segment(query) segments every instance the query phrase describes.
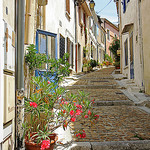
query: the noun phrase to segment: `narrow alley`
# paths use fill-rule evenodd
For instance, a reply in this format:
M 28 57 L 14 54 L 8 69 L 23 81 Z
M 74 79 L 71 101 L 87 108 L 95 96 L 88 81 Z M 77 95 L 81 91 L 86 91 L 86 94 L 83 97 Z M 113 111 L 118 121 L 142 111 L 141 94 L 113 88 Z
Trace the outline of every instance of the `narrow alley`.
M 121 141 L 130 141 L 149 140 L 150 134 L 150 114 L 142 110 L 131 100 L 122 92 L 122 88 L 125 92 L 125 88 L 119 86 L 112 74 L 115 68 L 111 66 L 110 68 L 106 68 L 90 73 L 86 74 L 79 78 L 75 84 L 68 86 L 69 92 L 76 93 L 80 90 L 84 90 L 86 92 L 90 94 L 89 97 L 91 99 L 95 99 L 94 110 L 100 117 L 96 125 L 92 126 L 93 127 L 89 126 L 89 123 L 84 120 L 81 122 L 74 123 L 74 127 L 77 128 L 84 126 L 85 131 L 87 134 L 86 138 L 83 139 L 74 137 L 76 138 L 72 139 L 76 142 L 94 142 L 96 145 L 95 149 L 101 149 L 97 147 L 100 143 L 98 142 Z M 142 144 L 141 150 L 142 148 L 146 149 Z M 136 145 L 137 149 L 141 146 Z M 121 147 L 115 149 L 121 149 Z M 130 149 L 127 145 L 128 148 Z

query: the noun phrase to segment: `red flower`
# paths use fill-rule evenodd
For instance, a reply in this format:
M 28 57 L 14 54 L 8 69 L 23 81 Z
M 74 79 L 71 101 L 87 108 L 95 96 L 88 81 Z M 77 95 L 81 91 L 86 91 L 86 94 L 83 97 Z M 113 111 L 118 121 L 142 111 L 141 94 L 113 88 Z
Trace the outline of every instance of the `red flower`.
M 63 110 L 63 114 L 64 113 L 67 111 Z
M 91 115 L 92 114 L 90 110 L 88 111 L 88 115 Z
M 95 103 L 93 98 L 92 103 Z
M 72 116 L 74 115 L 74 111 L 72 109 L 70 112 L 71 117 Z
M 85 132 L 85 130 L 82 131 Z
M 82 133 L 81 138 L 85 138 L 86 136 L 86 134 L 84 133 Z
M 76 103 L 74 103 L 74 106 L 76 106 Z
M 68 102 L 65 102 L 66 105 L 68 105 Z
M 41 150 L 44 150 L 50 147 L 50 140 L 43 140 L 41 146 Z
M 32 104 L 34 108 L 37 108 L 37 105 L 34 101 Z
M 76 111 L 76 115 L 80 115 L 81 113 L 81 112 L 78 108 Z
M 64 101 L 62 101 L 61 104 L 64 104 Z
M 82 109 L 82 105 L 77 104 L 76 107 Z
M 83 116 L 86 118 L 88 118 L 88 115 Z
M 76 118 L 71 118 L 71 121 L 74 122 L 76 121 Z
M 49 84 L 52 82 L 48 81 L 46 82 Z
M 99 117 L 99 115 L 94 115 L 96 121 Z
M 37 108 L 37 104 L 34 102 L 29 102 L 31 107 L 32 106 L 35 108 Z
M 31 107 L 32 105 L 33 107 L 33 102 L 29 102 Z

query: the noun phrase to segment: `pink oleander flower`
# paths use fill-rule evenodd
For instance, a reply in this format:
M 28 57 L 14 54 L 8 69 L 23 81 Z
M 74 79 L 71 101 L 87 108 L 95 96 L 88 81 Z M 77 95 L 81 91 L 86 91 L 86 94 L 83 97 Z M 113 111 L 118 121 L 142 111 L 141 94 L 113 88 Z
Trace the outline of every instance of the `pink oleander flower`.
M 64 103 L 67 105 L 70 103 L 66 102 Z
M 81 114 L 81 110 L 77 109 L 76 111 L 76 115 L 80 115 Z
M 37 108 L 37 105 L 34 101 L 32 104 L 34 108 Z
M 85 115 L 84 118 L 88 118 L 88 115 Z
M 71 121 L 74 122 L 76 121 L 76 118 L 71 118 Z
M 37 108 L 37 104 L 34 102 L 29 102 L 30 106 L 34 106 L 32 107 Z
M 82 133 L 81 138 L 85 138 L 86 136 L 86 134 L 84 133 Z
M 96 121 L 99 117 L 99 115 L 94 115 Z
M 48 81 L 46 82 L 49 84 L 52 82 Z
M 50 140 L 43 140 L 41 146 L 41 150 L 44 150 L 50 147 Z
M 80 136 L 80 139 L 82 137 L 80 133 L 79 133 L 75 135 L 77 136 L 76 137 Z
M 94 99 L 90 102 L 95 103 L 94 100 Z
M 92 114 L 90 110 L 88 111 L 88 115 L 91 115 Z
M 64 105 L 64 101 L 62 101 L 61 104 Z
M 76 103 L 74 103 L 74 106 L 76 106 Z
M 74 111 L 72 109 L 70 112 L 71 117 L 72 116 L 74 115 Z
M 30 106 L 33 106 L 33 102 L 29 102 Z
M 77 104 L 76 107 L 82 109 L 82 105 Z

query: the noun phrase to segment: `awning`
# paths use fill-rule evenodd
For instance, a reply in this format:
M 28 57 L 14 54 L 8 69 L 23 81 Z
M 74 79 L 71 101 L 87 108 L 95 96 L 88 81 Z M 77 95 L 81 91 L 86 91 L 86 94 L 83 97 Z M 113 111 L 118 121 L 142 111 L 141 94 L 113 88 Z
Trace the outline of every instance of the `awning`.
M 88 16 L 92 16 L 92 14 L 88 5 L 86 1 L 82 4 L 82 6 L 84 10 Z
M 129 32 L 129 31 L 133 26 L 135 24 L 132 23 L 130 24 L 125 25 L 121 33 L 123 34 L 127 32 Z

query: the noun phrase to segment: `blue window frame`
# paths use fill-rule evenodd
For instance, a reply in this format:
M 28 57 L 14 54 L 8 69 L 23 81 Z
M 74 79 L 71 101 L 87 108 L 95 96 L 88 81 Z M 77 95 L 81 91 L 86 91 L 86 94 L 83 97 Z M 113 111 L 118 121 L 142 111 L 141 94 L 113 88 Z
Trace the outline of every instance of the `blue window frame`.
M 45 54 L 51 58 L 59 59 L 57 57 L 57 34 L 56 34 L 49 32 L 41 30 L 38 29 L 36 33 L 36 45 L 37 53 L 40 53 Z M 36 70 L 35 73 L 36 76 L 43 76 L 43 74 L 47 71 L 48 67 L 49 66 L 45 65 L 42 68 L 44 69 L 40 70 Z M 55 76 L 56 75 L 52 76 L 51 75 L 49 76 L 51 80 L 53 80 Z
M 57 34 L 56 34 L 42 30 L 40 30 L 38 29 L 36 33 L 36 48 L 39 54 L 40 53 L 44 53 L 48 55 L 50 55 L 50 51 L 51 52 L 52 58 L 58 59 L 57 58 Z M 49 46 L 50 44 L 51 42 L 51 47 Z M 51 50 L 51 51 L 49 50 L 50 48 Z M 54 46 L 55 44 L 55 48 Z
M 126 11 L 126 0 L 123 0 L 123 13 L 127 12 Z

